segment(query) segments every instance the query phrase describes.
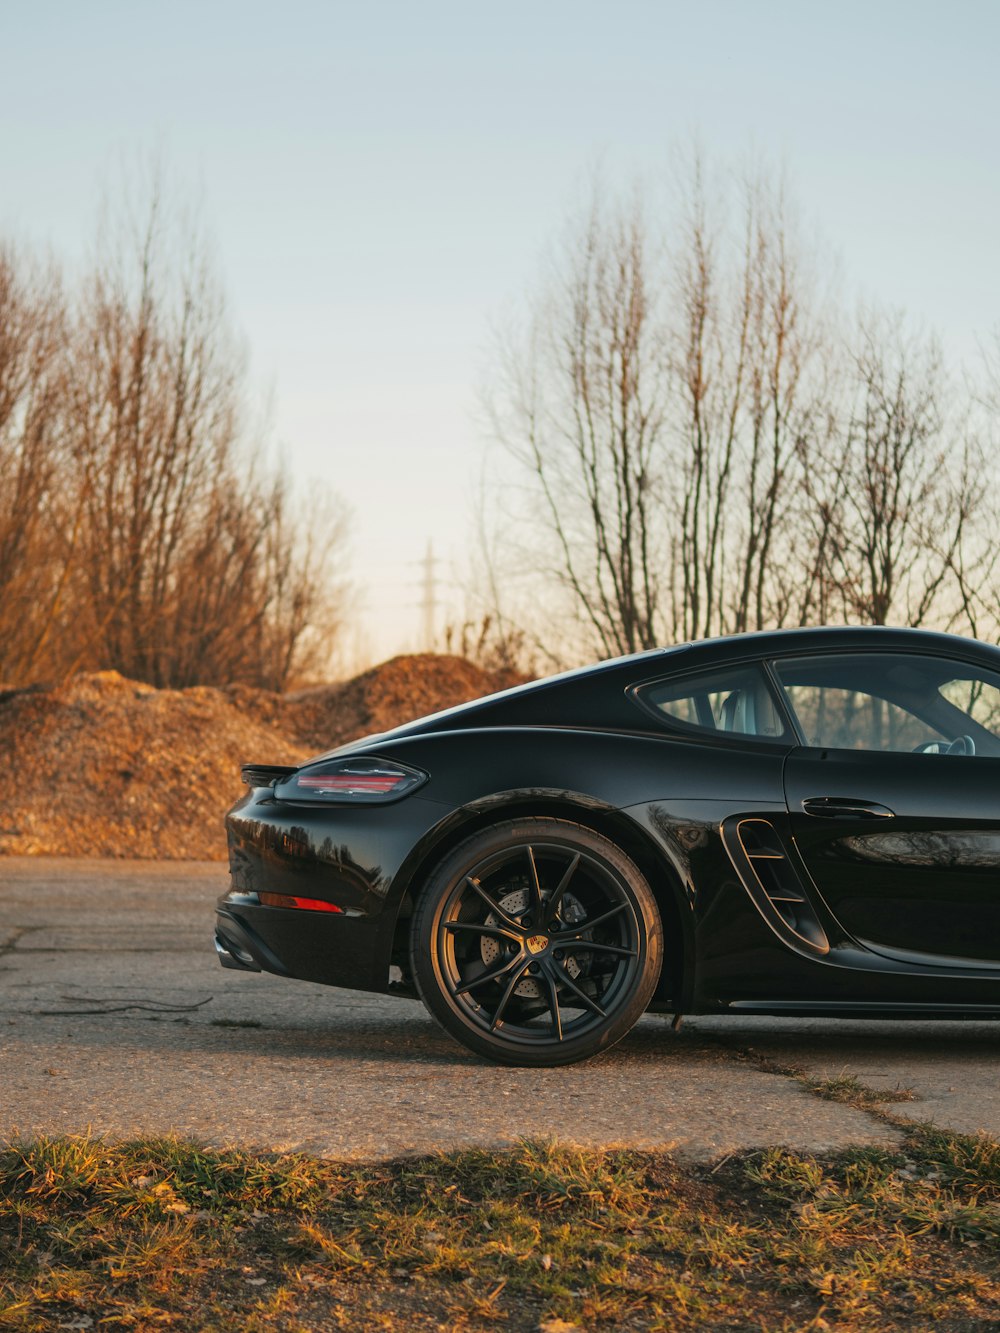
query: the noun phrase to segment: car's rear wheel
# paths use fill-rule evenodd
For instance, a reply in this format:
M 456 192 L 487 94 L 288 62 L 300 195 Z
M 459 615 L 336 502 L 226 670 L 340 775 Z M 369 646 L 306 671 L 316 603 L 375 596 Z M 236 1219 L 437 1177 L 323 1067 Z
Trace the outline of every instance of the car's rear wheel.
M 662 960 L 662 929 L 655 899 L 643 875 L 620 847 L 596 832 L 566 820 L 542 818 L 510 821 L 480 831 L 455 848 L 431 875 L 416 907 L 411 942 L 413 975 L 426 1006 L 451 1035 L 474 1051 L 499 1062 L 518 1065 L 562 1065 L 590 1057 L 624 1037 L 648 1005 L 657 982 Z

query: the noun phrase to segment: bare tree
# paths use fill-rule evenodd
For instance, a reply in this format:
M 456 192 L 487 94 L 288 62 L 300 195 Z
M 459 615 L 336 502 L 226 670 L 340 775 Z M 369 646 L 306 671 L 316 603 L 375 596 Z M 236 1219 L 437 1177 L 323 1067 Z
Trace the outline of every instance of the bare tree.
M 850 358 L 851 386 L 843 423 L 842 454 L 848 462 L 849 483 L 843 490 L 837 539 L 831 549 L 830 578 L 849 618 L 884 625 L 895 616 L 914 626 L 927 622 L 970 517 L 969 499 L 956 489 L 966 471 L 944 432 L 942 368 L 937 347 L 905 340 L 899 327 L 871 320 L 860 327 L 858 346 Z
M 534 304 L 528 336 L 505 343 L 491 401 L 494 432 L 521 469 L 520 514 L 535 531 L 513 544 L 549 575 L 547 599 L 536 584 L 532 595 L 570 655 L 632 651 L 665 640 L 837 620 L 967 626 L 991 562 L 981 540 L 985 513 L 978 481 L 986 456 L 953 399 L 933 343 L 905 337 L 901 324 L 871 316 L 854 331 L 834 303 L 819 299 L 782 190 L 762 175 L 739 182 L 735 228 L 724 206 L 733 191 L 709 191 L 701 161 L 693 160 L 678 211 L 665 214 L 655 242 L 636 201 L 617 208 L 602 193 L 562 254 L 557 277 Z M 588 632 L 586 648 L 562 627 L 560 606 Z
M 156 188 L 137 212 L 122 206 L 105 227 L 93 270 L 66 310 L 56 283 L 5 254 L 0 257 L 0 627 L 0 669 L 10 683 L 87 667 L 110 667 L 160 686 L 241 681 L 281 689 L 301 670 L 312 669 L 335 633 L 344 587 L 340 554 L 345 533 L 343 505 L 303 506 L 253 447 L 242 351 L 232 334 L 202 238 L 171 217 Z
M 822 345 L 799 271 L 799 261 L 782 194 L 761 177 L 741 183 L 739 241 L 710 217 L 701 163 L 694 160 L 684 216 L 668 247 L 673 276 L 670 422 L 672 487 L 663 517 L 671 534 L 672 571 L 669 634 L 678 639 L 754 629 L 787 619 L 790 612 L 787 585 L 773 576 L 787 555 L 787 520 L 798 482 L 798 442 L 821 412 L 822 378 L 817 372 Z
M 133 675 L 160 685 L 172 681 L 171 658 L 178 648 L 162 610 L 175 595 L 175 573 L 190 533 L 213 516 L 212 490 L 223 477 L 239 431 L 238 367 L 224 340 L 221 306 L 202 265 L 188 259 L 178 278 L 171 268 L 161 199 L 154 195 L 140 231 L 114 237 L 102 254 L 80 302 L 74 338 L 72 440 L 76 485 L 86 504 L 85 542 L 79 598 L 84 631 L 95 653 Z
M 608 219 L 596 202 L 585 224 L 574 237 L 566 260 L 534 314 L 525 347 L 507 344 L 501 389 L 491 401 L 492 420 L 499 436 L 533 479 L 533 505 L 522 515 L 534 536 L 517 536 L 543 561 L 604 653 L 626 652 L 653 645 L 656 639 L 662 581 L 656 497 L 663 414 L 658 323 L 649 298 L 645 227 L 638 208 Z
M 70 556 L 59 541 L 59 524 L 66 508 L 61 503 L 61 473 L 65 458 L 65 312 L 58 277 L 7 248 L 0 248 L 0 680 L 15 681 L 32 671 L 42 655 L 65 588 Z
M 954 623 L 971 626 L 977 637 L 1000 638 L 1000 545 L 995 538 L 1000 526 L 1000 490 L 996 461 L 1000 456 L 1000 326 L 996 327 L 991 341 L 982 346 L 982 362 L 975 377 L 969 376 L 968 387 L 972 403 L 970 432 L 974 437 L 974 446 L 969 452 L 968 476 L 962 490 L 974 497 L 976 513 L 968 539 L 959 544 L 953 563 L 954 582 L 959 594 L 959 607 L 954 616 Z
M 558 274 L 535 305 L 528 337 L 505 345 L 490 416 L 497 436 L 522 467 L 532 501 L 526 513 L 547 539 L 547 566 L 598 650 L 606 654 L 651 646 L 663 640 L 759 627 L 793 614 L 786 584 L 773 575 L 787 555 L 786 521 L 796 493 L 800 438 L 824 412 L 818 399 L 822 346 L 806 299 L 781 194 L 761 179 L 743 183 L 738 240 L 712 215 L 700 161 L 693 161 L 679 218 L 654 243 L 638 202 L 614 210 L 598 187 L 586 221 L 563 252 Z

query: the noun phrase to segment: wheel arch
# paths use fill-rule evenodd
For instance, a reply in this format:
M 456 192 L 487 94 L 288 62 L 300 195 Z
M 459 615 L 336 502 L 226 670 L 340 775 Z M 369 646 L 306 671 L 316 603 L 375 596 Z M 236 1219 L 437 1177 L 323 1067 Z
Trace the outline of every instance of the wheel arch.
M 460 843 L 480 830 L 511 819 L 549 817 L 566 819 L 607 837 L 632 859 L 646 879 L 655 898 L 664 928 L 664 964 L 652 1004 L 656 1007 L 681 1012 L 688 1007 L 694 984 L 694 930 L 690 907 L 679 873 L 661 847 L 626 812 L 605 805 L 589 797 L 563 792 L 509 792 L 466 806 L 437 830 L 437 836 L 420 849 L 414 862 L 406 868 L 406 881 L 397 903 L 392 946 L 392 961 L 405 968 L 408 959 L 411 921 L 415 901 L 436 866 Z

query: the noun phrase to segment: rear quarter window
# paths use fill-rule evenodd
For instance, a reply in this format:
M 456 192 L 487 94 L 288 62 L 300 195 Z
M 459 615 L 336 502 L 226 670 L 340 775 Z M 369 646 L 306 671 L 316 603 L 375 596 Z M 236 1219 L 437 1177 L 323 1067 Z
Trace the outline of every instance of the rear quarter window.
M 668 726 L 697 732 L 773 741 L 789 738 L 786 726 L 762 670 L 754 666 L 741 666 L 648 683 L 635 690 L 636 699 Z

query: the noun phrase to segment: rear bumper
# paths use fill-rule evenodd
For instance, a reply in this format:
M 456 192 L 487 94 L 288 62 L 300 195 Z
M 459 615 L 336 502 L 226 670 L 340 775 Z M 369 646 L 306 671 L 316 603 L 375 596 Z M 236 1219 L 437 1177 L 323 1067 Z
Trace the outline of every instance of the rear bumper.
M 381 939 L 381 920 L 260 905 L 249 895 L 233 891 L 219 900 L 216 911 L 215 946 L 221 966 L 239 971 L 264 972 L 353 989 L 381 991 L 389 988 L 388 960 Z
M 231 889 L 217 904 L 215 946 L 221 965 L 235 970 L 260 971 L 346 988 L 382 992 L 389 990 L 396 922 L 414 856 L 448 811 L 439 804 L 414 796 L 387 807 L 306 807 L 277 802 L 269 788 L 255 788 L 227 814 Z M 261 904 L 262 892 L 315 899 L 337 905 L 337 912 Z

